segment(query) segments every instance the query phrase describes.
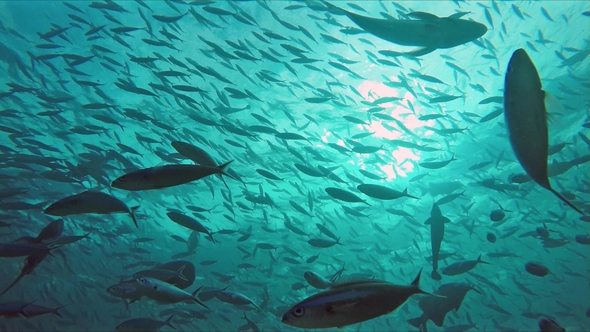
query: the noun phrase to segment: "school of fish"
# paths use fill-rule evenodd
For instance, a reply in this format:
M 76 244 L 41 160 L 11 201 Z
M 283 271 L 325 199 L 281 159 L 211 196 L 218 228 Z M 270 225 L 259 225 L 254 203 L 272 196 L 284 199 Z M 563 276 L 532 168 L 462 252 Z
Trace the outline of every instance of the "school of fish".
M 590 230 L 590 51 L 588 3 L 484 2 L 291 1 L 83 0 L 67 2 L 0 2 L 0 331 L 287 331 L 305 329 L 360 331 L 590 331 Z

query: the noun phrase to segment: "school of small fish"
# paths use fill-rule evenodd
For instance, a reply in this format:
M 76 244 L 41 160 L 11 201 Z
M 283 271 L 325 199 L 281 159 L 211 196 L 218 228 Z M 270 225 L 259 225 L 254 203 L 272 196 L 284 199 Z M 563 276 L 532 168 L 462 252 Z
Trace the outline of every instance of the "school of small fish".
M 587 2 L 517 2 L 259 1 L 158 0 L 66 2 L 0 2 L 0 331 L 287 331 L 303 329 L 333 329 L 349 331 L 590 331 L 590 137 L 590 13 Z

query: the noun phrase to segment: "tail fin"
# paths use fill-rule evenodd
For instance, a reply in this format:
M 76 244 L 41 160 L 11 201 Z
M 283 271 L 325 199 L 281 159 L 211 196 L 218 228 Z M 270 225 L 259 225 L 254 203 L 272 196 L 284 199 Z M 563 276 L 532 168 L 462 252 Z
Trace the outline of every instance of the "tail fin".
M 236 179 L 225 171 L 225 169 L 235 160 L 231 160 L 229 161 L 216 167 L 218 170 L 218 172 L 220 175 L 224 175 L 229 177 L 233 179 Z M 222 180 L 227 189 L 229 190 L 229 188 L 227 185 L 227 184 L 223 178 L 222 176 L 221 178 Z
M 136 227 L 138 228 L 137 220 L 136 219 L 135 214 L 136 210 L 141 206 L 136 206 L 129 209 L 129 213 Z
M 433 270 L 431 274 L 431 277 L 435 280 L 439 281 L 442 280 L 442 277 L 438 271 L 434 270 Z
M 421 317 L 418 317 L 407 320 L 408 323 L 413 326 L 417 328 L 418 328 L 426 323 L 426 318 L 425 320 L 424 316 L 419 316 Z
M 548 187 L 550 188 L 546 188 L 549 190 L 562 201 L 569 206 L 575 210 L 579 213 L 584 216 L 585 214 L 577 207 L 563 196 L 558 192 L 553 189 L 554 188 Z
M 491 264 L 491 263 L 481 260 L 481 256 L 483 255 L 480 254 L 477 259 L 477 262 L 480 263 L 487 264 Z
M 193 300 L 200 305 L 205 308 L 209 310 L 210 310 L 207 306 L 198 299 L 197 295 L 200 290 L 201 290 L 202 286 L 200 287 L 192 293 L 193 297 Z
M 177 330 L 171 323 L 171 321 L 175 314 L 173 313 L 167 320 L 166 318 L 165 325 L 166 325 L 175 330 Z

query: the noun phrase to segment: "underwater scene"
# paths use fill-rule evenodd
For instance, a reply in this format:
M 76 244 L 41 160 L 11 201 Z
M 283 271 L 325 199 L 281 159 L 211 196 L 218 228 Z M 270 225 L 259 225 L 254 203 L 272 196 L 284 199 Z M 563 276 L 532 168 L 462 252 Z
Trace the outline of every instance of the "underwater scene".
M 582 1 L 317 1 L 98 0 L 94 1 L 0 1 L 0 331 L 590 331 L 590 2 Z

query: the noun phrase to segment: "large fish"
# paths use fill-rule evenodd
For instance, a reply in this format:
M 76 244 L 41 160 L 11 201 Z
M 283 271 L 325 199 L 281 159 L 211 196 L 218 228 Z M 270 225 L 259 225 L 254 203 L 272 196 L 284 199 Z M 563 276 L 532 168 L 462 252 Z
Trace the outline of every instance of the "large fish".
M 408 55 L 419 56 L 427 54 L 439 49 L 445 49 L 450 48 L 470 42 L 484 35 L 487 31 L 487 27 L 480 23 L 468 20 L 459 19 L 467 13 L 460 12 L 447 17 L 440 18 L 432 14 L 421 12 L 417 12 L 409 13 L 407 16 L 418 19 L 414 20 L 379 19 L 363 16 L 341 9 L 333 5 L 325 3 L 332 14 L 339 15 L 345 15 L 366 32 L 371 34 L 379 38 L 395 44 L 406 46 L 418 46 L 420 49 L 407 53 Z
M 439 289 L 433 293 L 440 296 L 429 295 L 421 298 L 418 303 L 419 307 L 423 311 L 422 316 L 408 320 L 408 323 L 417 328 L 422 326 L 425 327 L 427 321 L 432 320 L 437 326 L 442 327 L 446 316 L 450 311 L 457 311 L 460 307 L 468 291 L 473 290 L 481 294 L 480 292 L 475 289 L 470 285 L 466 283 L 451 283 L 441 285 Z
M 429 294 L 419 287 L 421 270 L 410 285 L 397 285 L 377 280 L 364 280 L 336 285 L 327 290 L 312 296 L 293 306 L 283 316 L 281 321 L 285 324 L 306 329 L 319 328 L 340 328 L 345 326 L 362 322 L 390 313 L 405 303 L 413 294 Z
M 232 161 L 215 167 L 196 165 L 177 164 L 179 165 L 167 165 L 138 170 L 124 175 L 116 179 L 112 183 L 112 187 L 125 190 L 134 191 L 160 189 L 175 186 L 195 181 L 214 174 L 221 174 L 229 176 L 224 170 Z
M 540 77 L 534 64 L 524 49 L 518 49 L 513 54 L 508 65 L 505 77 L 504 98 L 505 120 L 510 142 L 517 159 L 528 175 L 537 183 L 544 188 L 550 191 L 562 201 L 583 215 L 584 213 L 559 193 L 552 188 L 549 182 L 547 162 L 548 156 L 548 132 L 545 102 L 545 93 L 542 89 Z
M 432 258 L 432 262 L 433 270 L 431 274 L 432 278 L 436 280 L 440 280 L 443 278 L 438 271 L 438 264 L 440 248 L 444 235 L 445 224 L 451 221 L 442 215 L 441 211 L 437 204 L 433 204 L 430 217 L 425 223 L 426 225 L 430 225 L 431 236 Z
M 135 215 L 135 211 L 139 206 L 130 208 L 122 201 L 108 194 L 93 190 L 89 190 L 82 193 L 66 197 L 52 204 L 44 210 L 44 214 L 55 216 L 65 216 L 92 213 L 100 214 L 123 213 L 128 213 L 137 227 L 138 227 Z

